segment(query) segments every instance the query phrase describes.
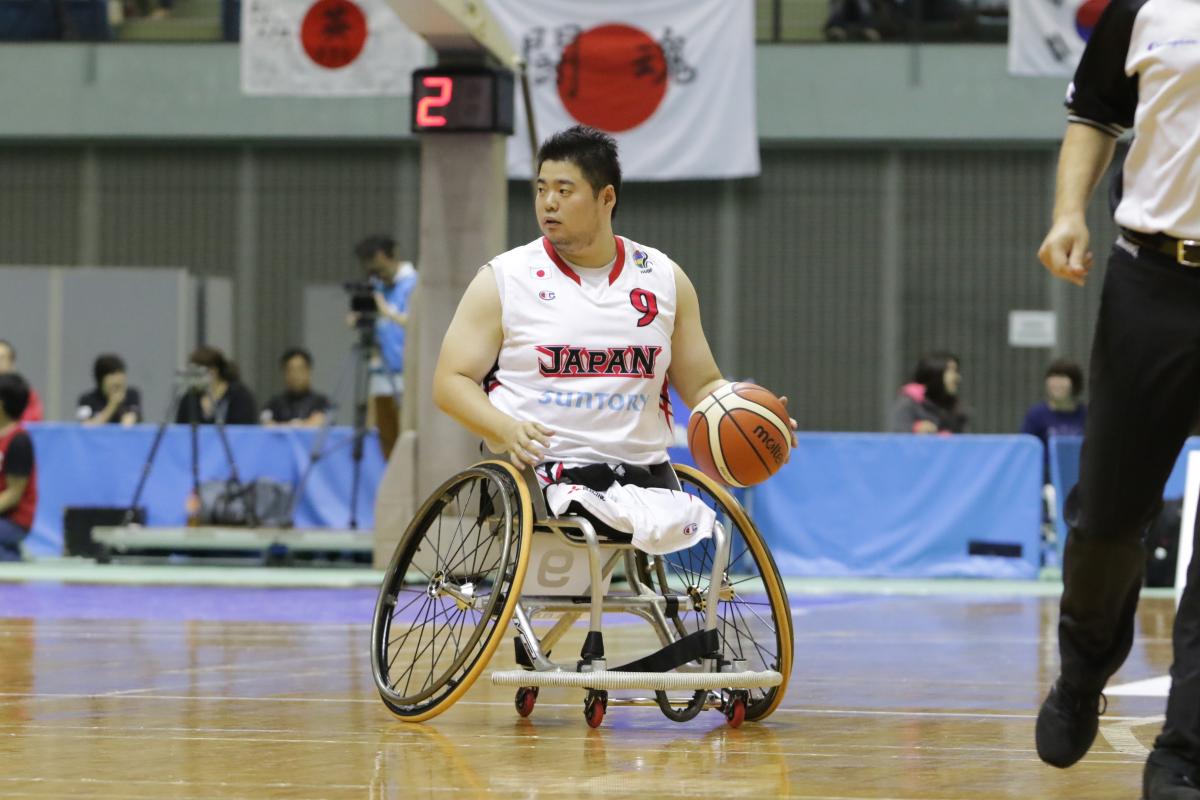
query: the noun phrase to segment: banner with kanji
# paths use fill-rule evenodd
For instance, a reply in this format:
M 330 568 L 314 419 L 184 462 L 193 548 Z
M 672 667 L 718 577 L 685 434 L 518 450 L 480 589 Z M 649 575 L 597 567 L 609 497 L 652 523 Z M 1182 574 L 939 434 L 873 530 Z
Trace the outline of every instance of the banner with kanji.
M 241 26 L 241 68 L 243 92 L 250 95 L 318 96 L 396 96 L 409 95 L 411 71 L 431 61 L 424 40 L 405 27 L 386 0 L 243 0 Z
M 1087 42 L 1098 20 L 1110 0 L 1011 0 L 1008 51 L 1008 70 L 1013 75 L 1071 77 L 1074 73 Z
M 634 180 L 663 180 L 746 177 L 760 174 L 756 117 L 754 0 L 488 0 L 489 6 L 528 66 L 537 135 L 542 139 L 580 122 L 612 133 L 618 141 L 624 177 Z M 524 103 L 518 91 L 515 134 L 508 144 L 509 177 L 529 178 L 532 170 Z

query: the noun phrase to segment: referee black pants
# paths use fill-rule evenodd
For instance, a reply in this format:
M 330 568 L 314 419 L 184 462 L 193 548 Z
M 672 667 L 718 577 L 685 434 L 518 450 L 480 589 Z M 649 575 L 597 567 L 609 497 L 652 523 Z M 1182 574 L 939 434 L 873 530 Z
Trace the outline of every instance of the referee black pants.
M 1059 638 L 1063 680 L 1077 691 L 1098 692 L 1122 664 L 1132 647 L 1136 607 L 1145 569 L 1144 533 L 1160 508 L 1163 489 L 1184 442 L 1200 412 L 1200 269 L 1185 268 L 1164 255 L 1135 248 L 1122 241 L 1112 249 L 1105 278 L 1090 367 L 1090 403 L 1080 464 L 1080 481 L 1066 501 L 1065 518 L 1071 530 L 1065 548 Z M 1173 678 L 1164 727 L 1151 759 L 1185 772 L 1200 770 L 1200 556 L 1194 556 L 1188 570 L 1189 582 L 1175 620 Z

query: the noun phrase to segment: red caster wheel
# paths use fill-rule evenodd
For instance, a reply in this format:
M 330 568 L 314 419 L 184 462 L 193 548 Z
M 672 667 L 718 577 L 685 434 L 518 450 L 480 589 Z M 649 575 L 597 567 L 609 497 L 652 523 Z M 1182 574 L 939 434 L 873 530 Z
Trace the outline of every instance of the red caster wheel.
M 729 701 L 725 706 L 724 711 L 728 725 L 732 728 L 739 728 L 745 720 L 746 714 L 746 700 L 745 693 L 741 692 L 733 692 Z
M 589 690 L 584 708 L 584 715 L 588 725 L 592 728 L 598 728 L 601 724 L 604 718 L 606 711 L 608 698 L 607 691 L 601 690 Z
M 533 711 L 538 697 L 539 691 L 538 687 L 519 687 L 515 696 L 515 706 L 518 713 L 521 717 L 529 717 Z

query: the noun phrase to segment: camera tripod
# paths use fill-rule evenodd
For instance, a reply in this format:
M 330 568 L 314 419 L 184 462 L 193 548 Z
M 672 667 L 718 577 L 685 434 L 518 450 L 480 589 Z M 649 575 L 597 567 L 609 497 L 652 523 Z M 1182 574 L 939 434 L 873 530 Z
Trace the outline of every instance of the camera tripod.
M 199 467 L 199 457 L 200 451 L 198 414 L 201 396 L 207 397 L 211 403 L 216 404 L 207 385 L 205 369 L 191 367 L 176 371 L 173 382 L 173 395 L 165 416 L 158 427 L 131 502 L 126 512 L 123 524 L 128 525 L 134 521 L 139 503 L 167 428 L 176 418 L 180 404 L 187 400 L 188 420 L 190 431 L 190 460 L 192 484 L 191 502 L 199 503 L 201 498 Z M 229 483 L 237 487 L 241 486 L 232 449 L 228 440 L 222 415 L 218 413 L 213 421 L 230 470 Z M 256 511 L 251 504 L 247 509 L 248 523 L 252 526 L 257 525 Z M 189 508 L 189 515 L 198 514 L 200 509 Z M 191 395 L 196 395 L 196 400 L 191 400 Z
M 362 313 L 356 324 L 357 339 L 345 355 L 333 393 L 333 403 L 314 440 L 309 460 L 292 493 L 287 518 L 291 527 L 295 527 L 295 515 L 298 504 L 310 477 L 317 464 L 328 452 L 325 448 L 333 421 L 338 409 L 337 400 L 348 377 L 352 375 L 353 430 L 351 440 L 352 477 L 349 504 L 349 529 L 358 530 L 358 500 L 365 440 L 369 431 L 367 424 L 367 407 L 371 374 L 371 362 L 376 349 L 374 314 Z M 381 357 L 380 362 L 398 410 L 401 403 L 401 395 L 394 373 Z

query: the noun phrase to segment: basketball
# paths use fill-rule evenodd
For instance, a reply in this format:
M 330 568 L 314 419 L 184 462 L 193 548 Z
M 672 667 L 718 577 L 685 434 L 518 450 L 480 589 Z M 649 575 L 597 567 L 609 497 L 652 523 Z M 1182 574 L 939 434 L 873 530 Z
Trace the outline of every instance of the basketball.
M 747 487 L 761 483 L 773 475 L 787 460 L 791 443 L 791 430 L 786 406 L 772 393 L 757 384 L 738 382 L 725 385 L 706 396 L 693 411 L 688 424 L 688 446 L 699 468 L 709 476 L 735 487 Z

